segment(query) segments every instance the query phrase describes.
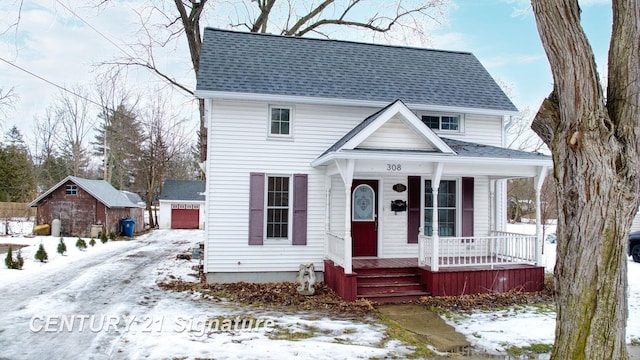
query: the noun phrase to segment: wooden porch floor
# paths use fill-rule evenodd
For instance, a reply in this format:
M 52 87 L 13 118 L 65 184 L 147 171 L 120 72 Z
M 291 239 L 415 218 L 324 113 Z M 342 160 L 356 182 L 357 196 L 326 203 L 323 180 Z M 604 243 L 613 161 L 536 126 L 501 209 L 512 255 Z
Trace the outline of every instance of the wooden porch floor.
M 419 268 L 417 256 L 416 258 L 353 258 L 352 262 L 352 266 L 355 272 L 359 269 L 372 269 L 395 268 Z M 471 271 L 492 270 L 524 269 L 536 267 L 535 265 L 523 264 L 498 263 L 493 265 L 493 267 L 486 265 L 477 265 L 449 266 L 445 264 L 452 263 L 453 259 L 447 259 L 441 258 L 439 263 L 441 264 L 438 271 L 440 272 L 461 271 Z M 482 261 L 486 261 L 486 257 L 482 257 Z M 428 267 L 423 268 L 428 269 Z

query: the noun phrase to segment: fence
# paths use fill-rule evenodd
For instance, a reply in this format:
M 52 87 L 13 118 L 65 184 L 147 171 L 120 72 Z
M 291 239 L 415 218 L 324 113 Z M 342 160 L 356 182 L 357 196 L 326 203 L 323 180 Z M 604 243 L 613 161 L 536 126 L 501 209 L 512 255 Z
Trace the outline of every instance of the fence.
M 0 218 L 35 218 L 36 214 L 36 207 L 28 207 L 28 203 L 0 202 Z

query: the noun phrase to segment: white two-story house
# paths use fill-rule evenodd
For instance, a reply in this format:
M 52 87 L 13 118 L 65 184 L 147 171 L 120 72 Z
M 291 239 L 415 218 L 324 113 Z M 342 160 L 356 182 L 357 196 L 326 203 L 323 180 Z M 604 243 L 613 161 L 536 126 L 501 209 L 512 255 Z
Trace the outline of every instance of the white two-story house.
M 396 301 L 429 294 L 442 295 L 523 289 L 532 291 L 542 289 L 544 273 L 540 261 L 542 237 L 505 233 L 505 180 L 520 177 L 534 177 L 538 192 L 551 162 L 549 156 L 505 149 L 505 123 L 519 112 L 472 53 L 238 32 L 207 28 L 204 33 L 196 95 L 205 100 L 208 141 L 206 193 L 206 234 L 204 268 L 209 282 L 251 281 L 255 282 L 294 281 L 300 264 L 314 263 L 318 277 L 349 301 L 361 296 L 380 301 Z

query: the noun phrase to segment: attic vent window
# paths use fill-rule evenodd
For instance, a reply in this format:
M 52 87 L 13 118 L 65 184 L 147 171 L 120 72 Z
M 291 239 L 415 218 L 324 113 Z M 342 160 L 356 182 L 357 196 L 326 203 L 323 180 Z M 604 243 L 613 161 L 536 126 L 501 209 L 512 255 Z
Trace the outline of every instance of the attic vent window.
M 66 185 L 66 191 L 65 191 L 67 195 L 77 195 L 77 185 Z
M 423 115 L 421 118 L 424 124 L 430 128 L 434 130 L 453 131 L 460 131 L 460 116 L 449 116 L 427 115 Z

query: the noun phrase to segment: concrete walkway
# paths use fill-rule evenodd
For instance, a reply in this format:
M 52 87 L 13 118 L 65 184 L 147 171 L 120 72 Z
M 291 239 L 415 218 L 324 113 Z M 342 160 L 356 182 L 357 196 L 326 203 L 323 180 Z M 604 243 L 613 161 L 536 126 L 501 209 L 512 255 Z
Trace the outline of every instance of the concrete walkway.
M 436 314 L 423 306 L 412 304 L 388 304 L 378 307 L 379 311 L 391 320 L 396 322 L 407 330 L 416 334 L 419 338 L 423 338 L 425 342 L 435 347 L 438 351 L 445 352 L 461 352 L 470 345 L 465 336 L 459 333 Z

